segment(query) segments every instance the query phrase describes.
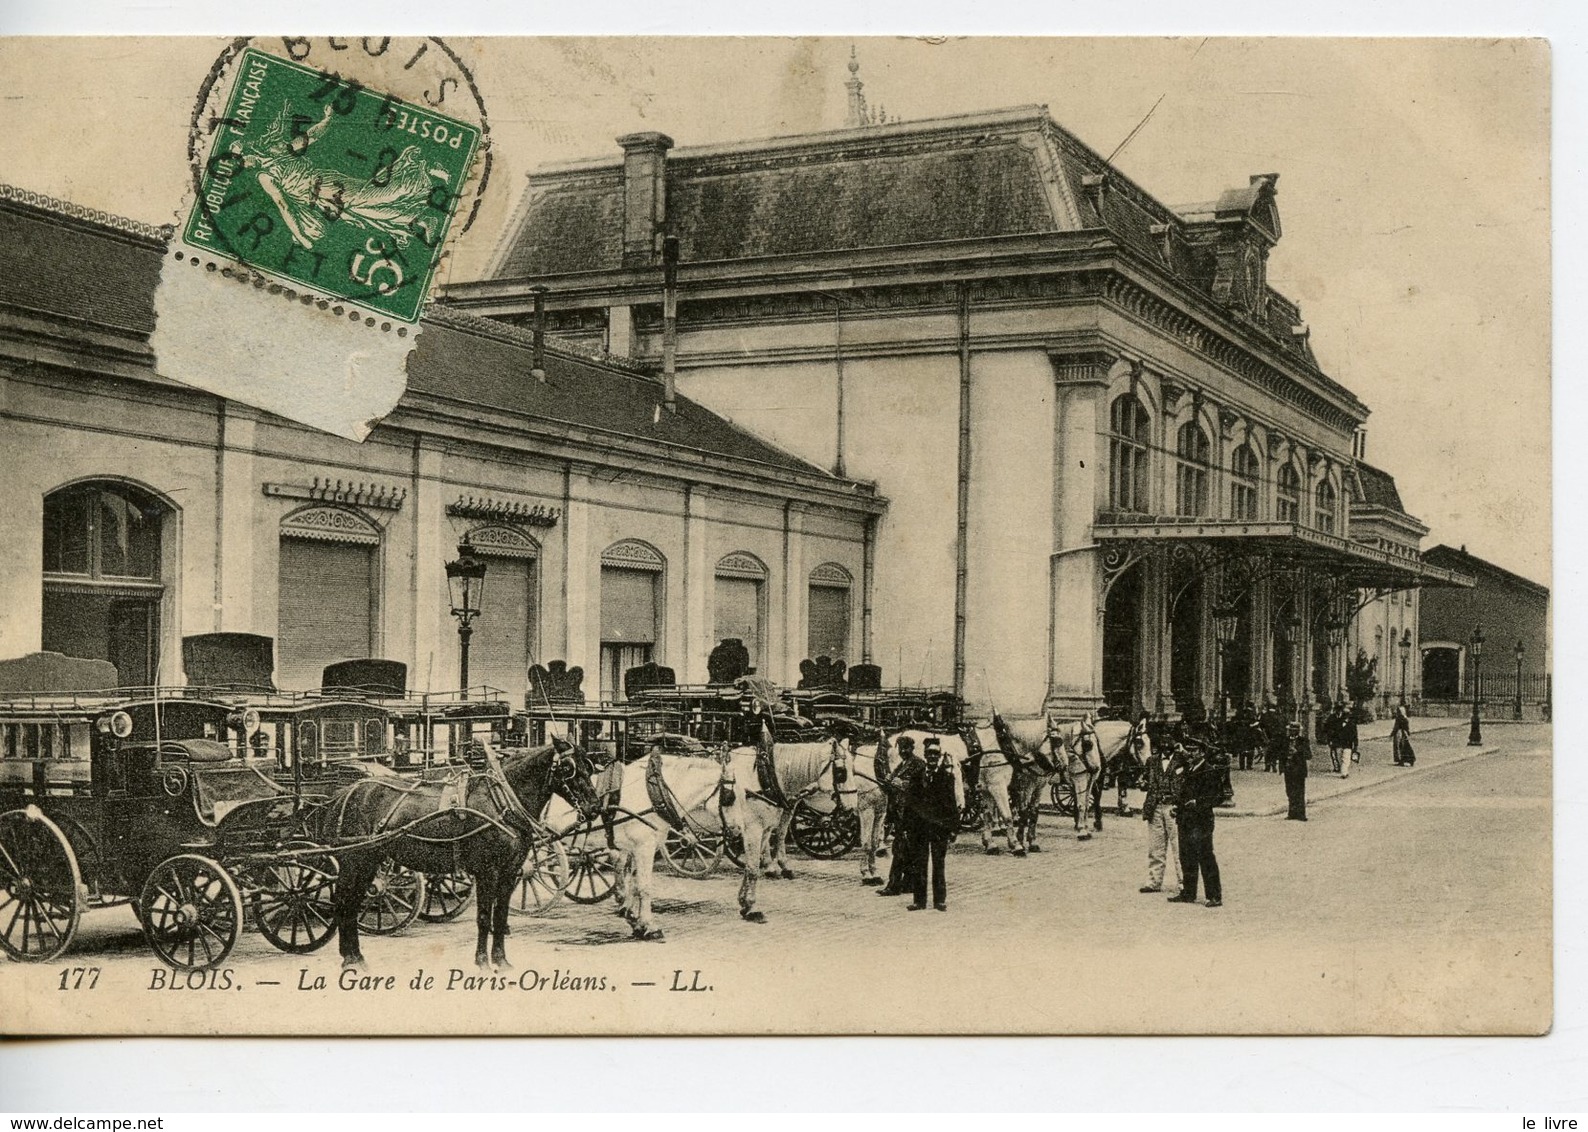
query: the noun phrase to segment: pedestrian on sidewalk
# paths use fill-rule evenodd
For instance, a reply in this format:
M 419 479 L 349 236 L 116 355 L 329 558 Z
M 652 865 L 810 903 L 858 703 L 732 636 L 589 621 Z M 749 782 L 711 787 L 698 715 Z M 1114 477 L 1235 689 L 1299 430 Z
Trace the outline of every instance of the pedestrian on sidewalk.
M 1264 772 L 1274 773 L 1281 770 L 1285 758 L 1286 744 L 1286 729 L 1284 717 L 1272 700 L 1267 700 L 1260 721 L 1260 725 L 1265 739 L 1264 760 Z
M 1222 796 L 1222 769 L 1201 747 L 1192 747 L 1188 753 L 1188 762 L 1176 811 L 1178 826 L 1182 887 L 1179 895 L 1169 898 L 1170 902 L 1196 903 L 1199 874 L 1207 896 L 1206 907 L 1220 907 L 1222 903 L 1221 878 L 1214 850 L 1215 809 Z
M 925 759 L 921 769 L 905 787 L 906 820 L 913 826 L 911 837 L 917 865 L 912 869 L 914 899 L 908 910 L 923 910 L 926 905 L 928 878 L 930 872 L 933 905 L 937 911 L 947 911 L 946 854 L 949 842 L 956 832 L 964 797 L 958 767 L 942 752 L 939 740 L 934 735 L 923 743 Z
M 1393 763 L 1397 766 L 1412 766 L 1415 762 L 1415 753 L 1410 739 L 1409 720 L 1404 706 L 1396 706 L 1394 713 L 1391 736 Z
M 1340 778 L 1349 779 L 1353 762 L 1360 757 L 1358 749 L 1359 745 L 1358 726 L 1355 719 L 1354 708 L 1342 699 L 1336 706 L 1336 725 L 1330 740 L 1332 757 Z
M 913 868 L 915 863 L 912 840 L 912 829 L 905 806 L 904 784 L 917 774 L 923 763 L 916 753 L 915 739 L 904 734 L 895 740 L 895 750 L 899 757 L 899 763 L 881 784 L 888 802 L 886 820 L 892 831 L 892 856 L 887 883 L 877 892 L 877 896 L 897 896 L 912 893 L 914 888 Z
M 1287 820 L 1306 821 L 1306 783 L 1309 767 L 1310 747 L 1302 733 L 1299 723 L 1290 723 L 1287 728 L 1286 740 L 1287 748 L 1284 771 L 1288 807 Z
M 1148 882 L 1138 890 L 1143 893 L 1162 892 L 1166 876 L 1172 875 L 1177 891 L 1181 886 L 1181 863 L 1178 850 L 1178 830 L 1175 814 L 1175 806 L 1185 769 L 1185 754 L 1183 745 L 1178 743 L 1160 753 L 1152 751 L 1146 743 L 1138 756 L 1143 768 L 1145 797 L 1143 811 L 1148 833 Z

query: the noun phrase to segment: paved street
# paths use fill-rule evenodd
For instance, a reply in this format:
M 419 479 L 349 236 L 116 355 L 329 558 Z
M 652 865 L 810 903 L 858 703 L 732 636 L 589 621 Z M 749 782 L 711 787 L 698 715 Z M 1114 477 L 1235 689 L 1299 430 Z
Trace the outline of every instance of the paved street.
M 1548 1025 L 1550 928 L 1550 729 L 1542 725 L 1490 725 L 1482 754 L 1467 747 L 1465 725 L 1418 735 L 1419 764 L 1410 772 L 1389 767 L 1386 740 L 1364 742 L 1364 765 L 1348 783 L 1317 774 L 1314 795 L 1351 791 L 1313 802 L 1308 824 L 1261 816 L 1220 818 L 1216 835 L 1227 903 L 1221 909 L 1169 904 L 1162 895 L 1139 895 L 1145 864 L 1143 823 L 1108 816 L 1102 833 L 1083 845 L 1056 816 L 1042 820 L 1043 853 L 1023 860 L 983 855 L 974 838 L 961 838 L 949 858 L 950 910 L 915 912 L 858 884 L 858 861 L 793 861 L 796 881 L 762 881 L 760 903 L 770 923 L 746 925 L 735 915 L 736 874 L 693 882 L 659 874 L 656 912 L 669 937 L 664 944 L 633 943 L 609 903 L 591 907 L 563 903 L 541 918 L 515 921 L 510 950 L 516 964 L 547 974 L 603 975 L 636 999 L 635 1029 L 703 1025 L 749 1030 L 1004 1029 L 1189 1031 L 1536 1030 Z M 417 925 L 402 937 L 365 939 L 373 973 L 471 971 L 474 925 L 469 915 L 452 925 Z M 98 964 L 129 987 L 158 977 L 126 908 L 87 916 L 71 961 Z M 305 979 L 337 977 L 335 945 L 308 957 L 283 956 L 249 932 L 229 960 L 244 982 L 277 981 L 277 999 Z M 330 1015 L 318 1015 L 312 994 L 297 995 L 304 1028 L 335 1029 L 378 1024 L 382 1014 L 367 1002 L 351 1013 L 333 990 Z M 644 998 L 663 996 L 678 969 L 686 986 L 697 968 L 716 992 L 669 995 L 665 1013 L 654 1013 Z M 436 997 L 436 1031 L 486 1024 L 446 996 Z M 1238 804 L 1274 789 L 1279 775 L 1236 774 Z M 552 1010 L 530 1020 L 517 1013 L 501 1025 L 561 1029 L 566 1018 Z M 21 971 L 10 965 L 0 975 L 0 988 Z

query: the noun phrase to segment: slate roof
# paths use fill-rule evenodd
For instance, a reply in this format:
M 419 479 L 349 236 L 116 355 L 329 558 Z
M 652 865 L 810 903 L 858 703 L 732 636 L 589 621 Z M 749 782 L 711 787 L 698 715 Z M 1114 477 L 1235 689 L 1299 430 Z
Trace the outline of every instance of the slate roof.
M 1424 561 L 1471 575 L 1483 572 L 1541 598 L 1548 598 L 1550 591 L 1548 587 L 1514 573 L 1469 553 L 1464 547 L 1456 548 L 1441 544 L 1422 552 Z
M 1384 507 L 1402 513 L 1406 513 L 1394 479 L 1390 474 L 1371 465 L 1358 461 L 1356 467 L 1364 494 L 1363 502 L 1368 505 Z
M 442 310 L 428 318 L 409 366 L 409 390 L 462 403 L 503 409 L 543 419 L 757 463 L 779 469 L 846 482 L 762 440 L 680 395 L 676 413 L 657 412 L 663 389 L 656 378 L 577 357 L 547 345 L 545 384 L 532 378 L 530 333 L 459 312 Z M 154 326 L 153 297 L 169 232 L 0 185 L 0 305 L 147 338 Z
M 1187 216 L 1157 200 L 1053 120 L 1044 106 L 1028 106 L 994 112 L 670 150 L 665 160 L 667 230 L 680 240 L 680 261 L 698 263 L 1101 229 L 1203 292 L 1211 291 L 1216 257 L 1194 230 L 1258 202 L 1256 185 L 1234 188 Z M 488 276 L 498 280 L 622 269 L 623 156 L 616 145 L 607 157 L 534 170 Z M 1273 293 L 1261 329 L 1285 352 L 1313 362 L 1308 343 L 1291 332 L 1300 317 L 1294 304 Z M 1175 230 L 1167 263 L 1157 225 Z M 1084 182 L 1105 175 L 1109 186 L 1099 197 Z

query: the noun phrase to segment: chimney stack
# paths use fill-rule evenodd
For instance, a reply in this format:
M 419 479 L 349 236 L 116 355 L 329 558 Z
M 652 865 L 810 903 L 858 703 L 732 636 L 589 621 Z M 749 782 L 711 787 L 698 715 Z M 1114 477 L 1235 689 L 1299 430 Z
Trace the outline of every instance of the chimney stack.
M 529 288 L 533 294 L 533 315 L 532 376 L 541 383 L 546 382 L 545 361 L 545 342 L 546 320 L 545 298 L 548 288 L 544 285 L 537 284 Z
M 663 404 L 668 412 L 676 414 L 677 279 L 677 269 L 679 253 L 679 239 L 674 236 L 666 236 L 663 241 L 663 261 L 664 277 L 663 300 L 663 381 L 664 385 Z
M 652 131 L 625 135 L 616 139 L 624 151 L 623 174 L 623 267 L 655 266 L 658 256 L 657 236 L 666 221 L 666 153 L 674 144 L 673 139 L 662 133 Z

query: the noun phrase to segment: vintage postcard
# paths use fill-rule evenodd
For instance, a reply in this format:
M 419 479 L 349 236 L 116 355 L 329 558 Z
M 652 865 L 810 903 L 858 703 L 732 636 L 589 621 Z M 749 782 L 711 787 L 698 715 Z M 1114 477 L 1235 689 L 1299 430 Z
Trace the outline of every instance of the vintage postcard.
M 1553 1024 L 1549 45 L 1539 40 L 259 37 L 252 39 L 0 39 L 0 1025 L 8 1034 L 1541 1034 Z

